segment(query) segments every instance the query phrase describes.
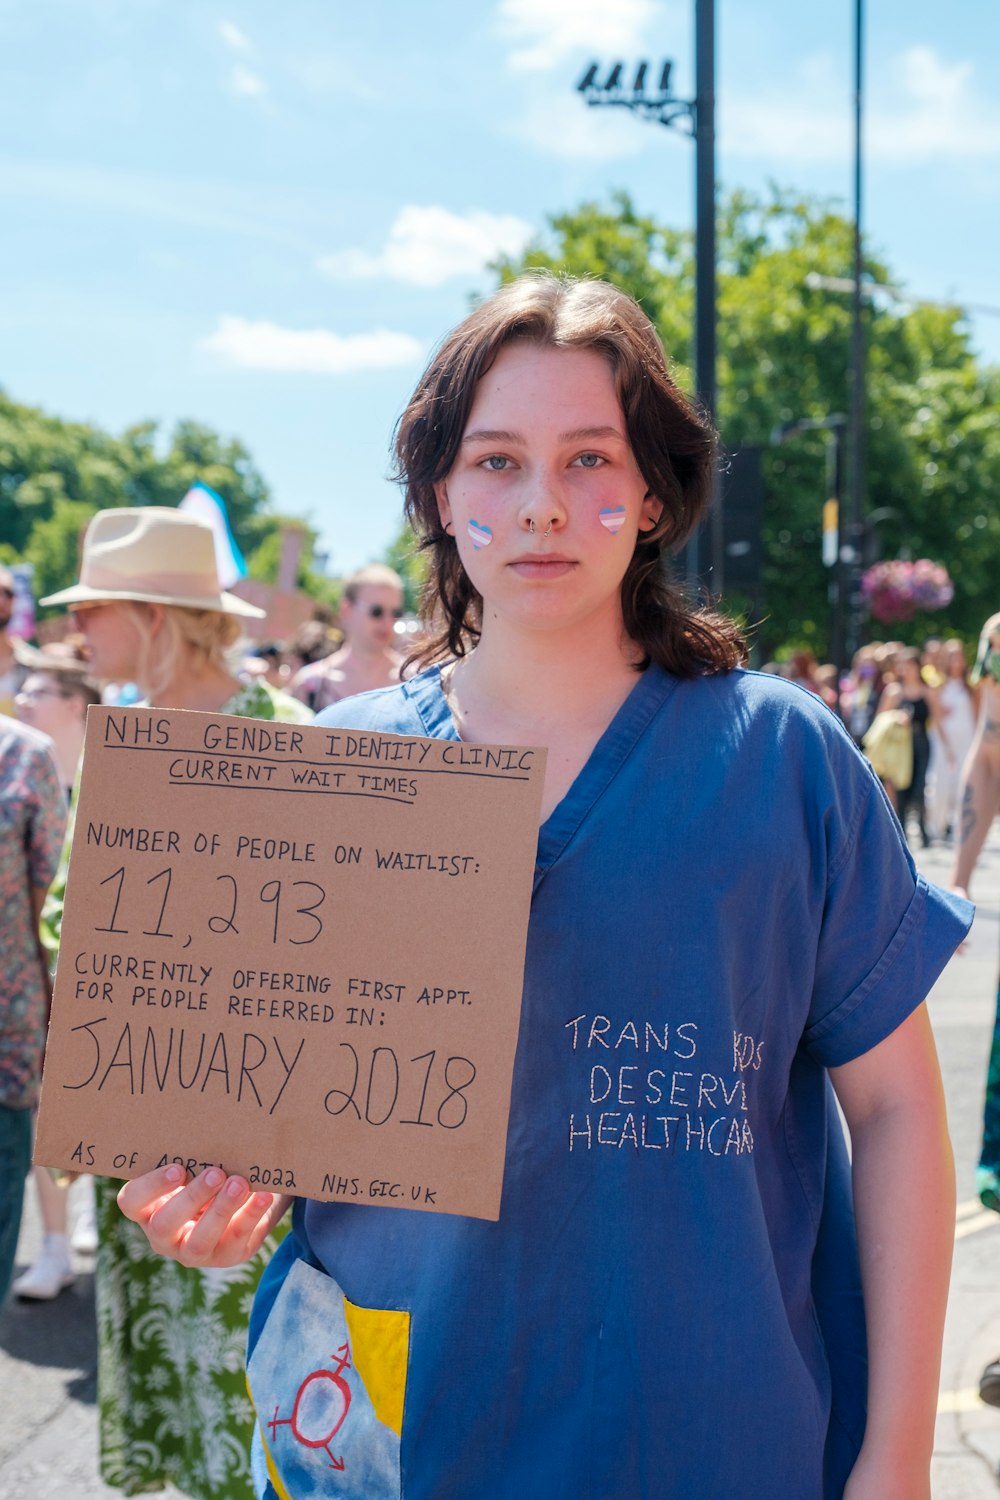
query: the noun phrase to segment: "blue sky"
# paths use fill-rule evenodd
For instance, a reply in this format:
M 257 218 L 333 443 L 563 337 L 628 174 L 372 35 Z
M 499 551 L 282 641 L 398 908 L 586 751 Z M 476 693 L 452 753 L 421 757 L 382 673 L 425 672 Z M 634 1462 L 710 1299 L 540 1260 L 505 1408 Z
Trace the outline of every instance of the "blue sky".
M 680 226 L 692 221 L 694 149 L 679 135 L 610 110 L 587 110 L 574 89 L 588 58 L 673 58 L 677 92 L 691 94 L 693 0 L 374 0 L 231 0 L 0 0 L 0 384 L 15 399 L 117 430 L 137 420 L 192 417 L 245 441 L 272 488 L 276 508 L 316 524 L 334 574 L 376 557 L 398 528 L 398 492 L 386 482 L 389 434 L 429 348 L 491 281 L 482 268 L 500 246 L 514 251 L 554 213 L 625 187 L 641 208 Z M 1000 307 L 1000 7 L 977 0 L 867 0 L 865 232 L 912 294 Z M 759 190 L 769 181 L 851 202 L 852 0 L 717 0 L 719 181 Z M 1000 317 L 982 313 L 971 320 L 977 349 L 1000 364 Z

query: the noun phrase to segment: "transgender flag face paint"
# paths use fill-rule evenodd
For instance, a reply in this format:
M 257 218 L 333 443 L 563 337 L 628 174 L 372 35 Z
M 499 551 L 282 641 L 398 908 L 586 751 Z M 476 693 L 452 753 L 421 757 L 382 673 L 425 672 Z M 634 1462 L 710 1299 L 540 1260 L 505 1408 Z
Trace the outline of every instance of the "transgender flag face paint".
M 489 546 L 493 538 L 493 534 L 490 527 L 471 518 L 467 524 L 468 534 L 473 544 L 473 548 L 477 551 Z
M 623 505 L 602 508 L 599 513 L 600 522 L 612 536 L 617 535 L 624 525 L 626 518 L 626 511 Z

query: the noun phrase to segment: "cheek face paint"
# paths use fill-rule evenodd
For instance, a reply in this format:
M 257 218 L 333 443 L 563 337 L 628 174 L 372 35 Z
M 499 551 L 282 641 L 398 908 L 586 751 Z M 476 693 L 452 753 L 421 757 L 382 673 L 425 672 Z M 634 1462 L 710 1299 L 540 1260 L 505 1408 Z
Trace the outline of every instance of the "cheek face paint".
M 490 527 L 471 518 L 467 524 L 468 535 L 472 541 L 474 550 L 479 550 L 489 546 L 492 541 L 493 535 Z
M 619 506 L 602 508 L 599 513 L 599 518 L 602 524 L 613 537 L 622 529 L 626 519 L 625 506 Z

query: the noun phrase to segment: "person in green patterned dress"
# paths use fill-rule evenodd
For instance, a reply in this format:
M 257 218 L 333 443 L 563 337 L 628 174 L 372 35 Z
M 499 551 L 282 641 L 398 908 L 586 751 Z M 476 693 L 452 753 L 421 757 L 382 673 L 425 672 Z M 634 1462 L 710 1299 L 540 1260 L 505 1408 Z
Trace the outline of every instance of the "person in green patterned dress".
M 247 1321 L 256 1285 L 280 1235 L 273 1236 L 252 1260 L 230 1271 L 188 1269 L 152 1254 L 142 1230 L 122 1216 L 116 1204 L 117 1182 L 97 1179 L 98 1243 L 96 1272 L 100 1470 L 105 1482 L 131 1495 L 162 1488 L 168 1482 L 195 1500 L 252 1500 L 249 1461 L 253 1416 L 246 1388 L 244 1366 Z M 150 507 L 103 511 L 93 518 L 84 541 L 80 583 L 41 602 L 68 605 L 87 642 L 95 677 L 138 683 L 150 705 L 307 723 L 313 716 L 303 705 L 259 679 L 245 684 L 231 674 L 226 657 L 240 635 L 240 618 L 264 613 L 220 588 L 210 528 L 177 510 Z M 49 943 L 57 942 L 70 839 L 44 916 Z

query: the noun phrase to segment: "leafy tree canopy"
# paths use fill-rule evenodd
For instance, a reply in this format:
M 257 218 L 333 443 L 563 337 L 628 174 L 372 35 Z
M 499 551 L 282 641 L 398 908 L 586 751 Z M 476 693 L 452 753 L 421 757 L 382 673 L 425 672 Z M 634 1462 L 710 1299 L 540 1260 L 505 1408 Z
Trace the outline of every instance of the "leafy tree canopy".
M 315 532 L 303 522 L 289 523 L 271 510 L 269 488 L 243 445 L 191 420 L 179 422 L 165 445 L 159 444 L 156 422 L 138 423 L 116 437 L 92 424 L 67 422 L 32 407 L 19 405 L 0 391 L 0 557 L 8 561 L 24 560 L 33 564 L 36 595 L 42 596 L 67 586 L 75 580 L 80 533 L 97 510 L 113 506 L 176 505 L 196 479 L 207 484 L 225 499 L 235 538 L 247 559 L 250 575 L 272 583 L 276 580 L 282 524 L 296 524 L 307 534 L 299 570 L 298 585 L 318 598 L 328 598 L 332 587 L 313 565 Z
M 765 493 L 761 648 L 770 656 L 780 644 L 805 644 L 827 653 L 829 634 L 828 574 L 820 558 L 821 510 L 825 495 L 824 434 L 809 432 L 775 447 L 771 434 L 781 425 L 848 412 L 851 318 L 850 297 L 815 284 L 814 278 L 852 276 L 853 226 L 831 204 L 772 189 L 766 198 L 736 191 L 723 197 L 718 216 L 718 423 L 725 446 L 762 446 Z M 927 556 L 949 568 L 957 593 L 945 616 L 925 618 L 899 630 L 911 640 L 946 626 L 971 638 L 996 606 L 996 558 L 1000 550 L 1000 370 L 978 363 L 961 309 L 902 303 L 888 290 L 896 282 L 885 264 L 870 253 L 865 260 L 867 364 L 865 482 L 867 515 L 881 514 L 868 542 L 883 555 Z M 694 308 L 694 237 L 638 212 L 628 194 L 618 192 L 607 205 L 589 203 L 550 218 L 547 231 L 519 258 L 500 261 L 495 268 L 502 282 L 533 266 L 606 279 L 638 299 L 659 330 L 680 385 L 690 391 Z M 726 597 L 724 604 L 740 610 L 749 601 Z

